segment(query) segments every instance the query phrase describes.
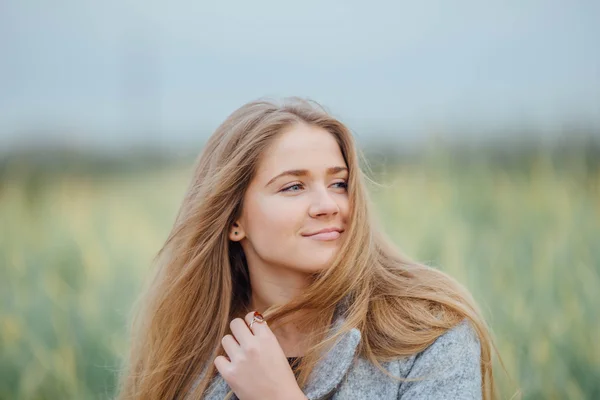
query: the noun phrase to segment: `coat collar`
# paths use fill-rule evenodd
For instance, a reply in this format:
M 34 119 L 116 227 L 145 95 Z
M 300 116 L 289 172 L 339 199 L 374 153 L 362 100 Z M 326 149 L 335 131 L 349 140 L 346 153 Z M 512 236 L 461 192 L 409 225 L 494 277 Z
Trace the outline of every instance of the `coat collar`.
M 309 378 L 306 386 L 303 391 L 309 400 L 321 399 L 336 388 L 348 371 L 353 362 L 357 347 L 361 339 L 361 333 L 356 327 L 339 337 L 335 343 L 317 363 Z M 222 400 L 230 389 L 228 385 L 218 372 L 210 384 L 207 393 L 206 400 Z M 345 320 L 342 313 L 339 305 L 334 315 L 334 319 L 328 335 L 332 335 L 341 327 Z M 232 400 L 237 400 L 237 396 L 233 395 Z M 203 376 L 204 372 L 200 375 Z

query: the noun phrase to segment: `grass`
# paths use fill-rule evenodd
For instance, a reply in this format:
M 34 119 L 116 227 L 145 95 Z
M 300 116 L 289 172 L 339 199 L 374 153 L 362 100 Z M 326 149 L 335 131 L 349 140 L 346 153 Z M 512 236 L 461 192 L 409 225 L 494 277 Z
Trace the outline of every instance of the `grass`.
M 493 162 L 484 154 L 464 158 L 451 151 L 427 151 L 421 159 L 401 163 L 393 158 L 376 167 L 377 180 L 385 185 L 371 189 L 384 228 L 405 253 L 451 273 L 472 291 L 491 326 L 510 378 L 499 367 L 496 374 L 503 398 L 508 398 L 519 388 L 526 399 L 600 398 L 600 346 L 596 345 L 600 334 L 600 239 L 600 168 L 573 153 L 570 162 L 546 152 L 530 154 L 521 165 Z M 166 237 L 191 175 L 190 165 L 160 164 L 159 168 L 123 168 L 104 173 L 75 173 L 72 165 L 67 171 L 53 172 L 14 163 L 2 168 L 0 187 L 0 367 L 0 399 L 101 399 L 113 396 L 119 357 L 127 351 L 125 328 L 130 306 L 149 270 L 150 261 Z

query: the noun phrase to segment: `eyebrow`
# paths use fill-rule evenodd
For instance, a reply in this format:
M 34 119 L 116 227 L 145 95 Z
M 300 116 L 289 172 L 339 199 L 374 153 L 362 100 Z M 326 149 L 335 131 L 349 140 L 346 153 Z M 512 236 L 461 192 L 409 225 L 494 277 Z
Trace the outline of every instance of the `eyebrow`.
M 264 187 L 268 186 L 280 177 L 288 175 L 300 177 L 309 175 L 311 173 L 305 169 L 295 169 L 293 170 L 288 170 L 281 173 L 276 176 L 269 181 Z M 349 170 L 345 167 L 338 166 L 334 167 L 330 167 L 326 170 L 327 174 L 332 175 L 344 171 Z

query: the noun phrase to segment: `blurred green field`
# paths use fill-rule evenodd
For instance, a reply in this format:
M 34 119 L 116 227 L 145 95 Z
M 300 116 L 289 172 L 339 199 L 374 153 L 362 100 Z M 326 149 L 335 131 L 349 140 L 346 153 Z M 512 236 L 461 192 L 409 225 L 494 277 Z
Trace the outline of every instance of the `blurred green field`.
M 450 151 L 436 150 L 402 163 L 392 157 L 374 167 L 375 177 L 383 186 L 370 187 L 385 230 L 407 254 L 451 273 L 471 289 L 490 323 L 510 378 L 499 368 L 495 369 L 503 398 L 508 398 L 519 388 L 526 399 L 600 399 L 600 249 L 600 167 L 575 153 L 567 160 L 558 155 L 535 152 L 517 162 L 492 162 L 493 152 L 467 158 Z M 148 272 L 151 259 L 165 239 L 190 178 L 191 162 L 178 165 L 161 164 L 153 167 L 123 168 L 95 174 L 68 168 L 61 173 L 29 168 L 26 163 L 13 163 L 1 169 L 0 191 L 0 399 L 104 399 L 113 396 L 119 357 L 128 349 L 125 328 L 130 306 Z

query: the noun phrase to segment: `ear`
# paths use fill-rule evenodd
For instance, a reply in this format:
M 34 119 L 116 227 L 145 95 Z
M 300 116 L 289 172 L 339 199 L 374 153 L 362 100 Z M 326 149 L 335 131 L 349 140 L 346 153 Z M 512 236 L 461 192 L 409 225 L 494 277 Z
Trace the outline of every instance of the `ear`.
M 229 239 L 233 241 L 239 241 L 245 237 L 245 234 L 242 226 L 238 222 L 234 222 L 230 228 L 229 231 Z

